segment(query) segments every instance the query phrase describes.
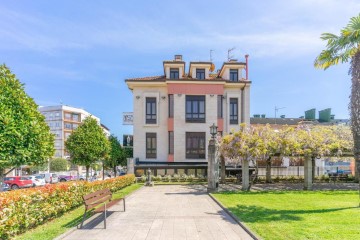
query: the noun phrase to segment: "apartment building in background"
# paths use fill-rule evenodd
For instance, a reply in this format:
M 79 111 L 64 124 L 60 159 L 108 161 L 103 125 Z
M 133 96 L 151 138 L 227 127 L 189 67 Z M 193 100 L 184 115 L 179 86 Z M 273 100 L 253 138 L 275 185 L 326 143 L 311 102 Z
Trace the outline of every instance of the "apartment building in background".
M 209 127 L 213 124 L 217 125 L 219 134 L 229 133 L 231 129 L 238 130 L 240 122 L 250 124 L 250 92 L 251 82 L 248 78 L 248 55 L 245 56 L 246 62 L 231 60 L 222 64 L 221 69 L 213 73 L 215 67 L 212 62 L 190 62 L 188 69 L 181 55 L 175 55 L 175 60 L 163 61 L 163 67 L 164 75 L 160 76 L 126 79 L 125 81 L 133 94 L 133 129 L 134 141 L 133 145 L 135 170 L 136 175 L 142 175 L 149 167 L 155 175 L 175 174 L 183 174 L 206 175 L 207 167 L 207 146 L 210 138 Z
M 68 158 L 70 157 L 68 153 L 65 148 L 65 142 L 71 134 L 81 123 L 85 118 L 90 116 L 95 119 L 100 125 L 100 119 L 93 115 L 83 109 L 64 105 L 59 105 L 57 106 L 49 106 L 39 107 L 39 111 L 45 116 L 45 121 L 49 126 L 51 131 L 55 136 L 55 144 L 54 142 L 55 152 L 54 157 L 64 158 Z M 110 135 L 110 132 L 108 128 L 104 126 L 101 127 L 104 129 L 105 134 Z

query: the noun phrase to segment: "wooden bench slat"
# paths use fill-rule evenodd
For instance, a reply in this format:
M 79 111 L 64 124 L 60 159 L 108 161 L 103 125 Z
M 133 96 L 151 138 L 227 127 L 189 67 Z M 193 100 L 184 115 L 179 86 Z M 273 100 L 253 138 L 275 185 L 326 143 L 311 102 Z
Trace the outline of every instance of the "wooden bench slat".
M 101 204 L 109 202 L 111 200 L 111 196 L 107 196 L 106 198 L 103 198 L 99 201 L 86 205 L 86 209 L 89 209 L 87 210 L 94 208 L 96 208 L 96 206 L 101 205 Z
M 113 200 L 108 203 L 106 203 L 106 209 L 108 209 L 116 204 L 122 200 L 124 199 L 122 197 L 121 199 L 117 199 Z M 103 212 L 105 209 L 105 205 L 100 206 L 102 207 L 97 208 L 94 212 Z
M 98 195 L 106 194 L 107 193 L 111 193 L 109 189 L 104 189 L 102 190 L 101 190 L 88 194 L 84 196 L 83 197 L 83 198 L 85 201 L 94 197 Z
M 105 199 L 105 198 L 110 196 L 110 199 L 112 195 L 110 194 L 102 194 L 104 195 L 99 195 L 90 199 L 86 200 L 85 201 L 85 205 L 89 205 L 97 202 L 104 201 L 106 201 L 101 199 Z

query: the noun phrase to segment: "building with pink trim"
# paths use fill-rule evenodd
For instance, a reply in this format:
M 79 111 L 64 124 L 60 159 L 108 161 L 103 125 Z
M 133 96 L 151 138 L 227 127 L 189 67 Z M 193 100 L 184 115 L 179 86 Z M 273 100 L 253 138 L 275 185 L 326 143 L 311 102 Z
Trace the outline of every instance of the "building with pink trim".
M 245 56 L 245 62 L 233 60 L 223 63 L 220 70 L 214 73 L 214 64 L 210 62 L 190 62 L 187 70 L 181 55 L 175 55 L 175 60 L 163 61 L 163 67 L 164 75 L 160 76 L 126 79 L 126 83 L 133 94 L 134 113 L 133 118 L 134 140 L 133 145 L 134 151 L 133 158 L 134 170 L 137 175 L 142 175 L 146 169 L 150 168 L 155 175 L 180 174 L 206 175 L 207 163 L 207 145 L 210 138 L 209 128 L 214 122 L 218 127 L 219 134 L 229 133 L 232 129 L 237 130 L 240 123 L 250 123 L 250 90 L 251 82 L 248 77 L 248 55 Z

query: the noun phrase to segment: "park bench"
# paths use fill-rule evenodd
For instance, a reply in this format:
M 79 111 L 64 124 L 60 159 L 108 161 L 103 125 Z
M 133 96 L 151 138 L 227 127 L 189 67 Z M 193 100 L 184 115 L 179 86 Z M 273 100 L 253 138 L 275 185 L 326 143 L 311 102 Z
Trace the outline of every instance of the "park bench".
M 85 220 L 86 214 L 88 211 L 92 211 L 96 213 L 100 213 L 103 212 L 104 216 L 104 229 L 106 229 L 106 215 L 107 209 L 116 204 L 122 200 L 123 200 L 123 204 L 124 210 L 125 212 L 125 198 L 121 198 L 113 200 L 112 199 L 112 192 L 108 189 L 102 189 L 104 190 L 99 190 L 97 191 L 84 196 L 83 197 L 84 202 L 85 206 L 85 210 L 80 228 L 82 228 Z

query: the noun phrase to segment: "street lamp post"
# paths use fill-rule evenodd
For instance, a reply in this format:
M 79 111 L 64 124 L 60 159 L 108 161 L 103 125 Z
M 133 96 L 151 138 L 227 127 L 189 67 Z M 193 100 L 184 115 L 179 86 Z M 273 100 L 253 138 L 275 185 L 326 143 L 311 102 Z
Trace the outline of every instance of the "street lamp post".
M 208 172 L 207 176 L 208 182 L 208 186 L 207 190 L 209 193 L 211 192 L 215 192 L 218 190 L 219 172 L 218 174 L 219 169 L 218 160 L 216 157 L 216 155 L 215 136 L 217 135 L 217 127 L 214 123 L 210 128 L 211 139 L 210 139 L 208 147 Z

